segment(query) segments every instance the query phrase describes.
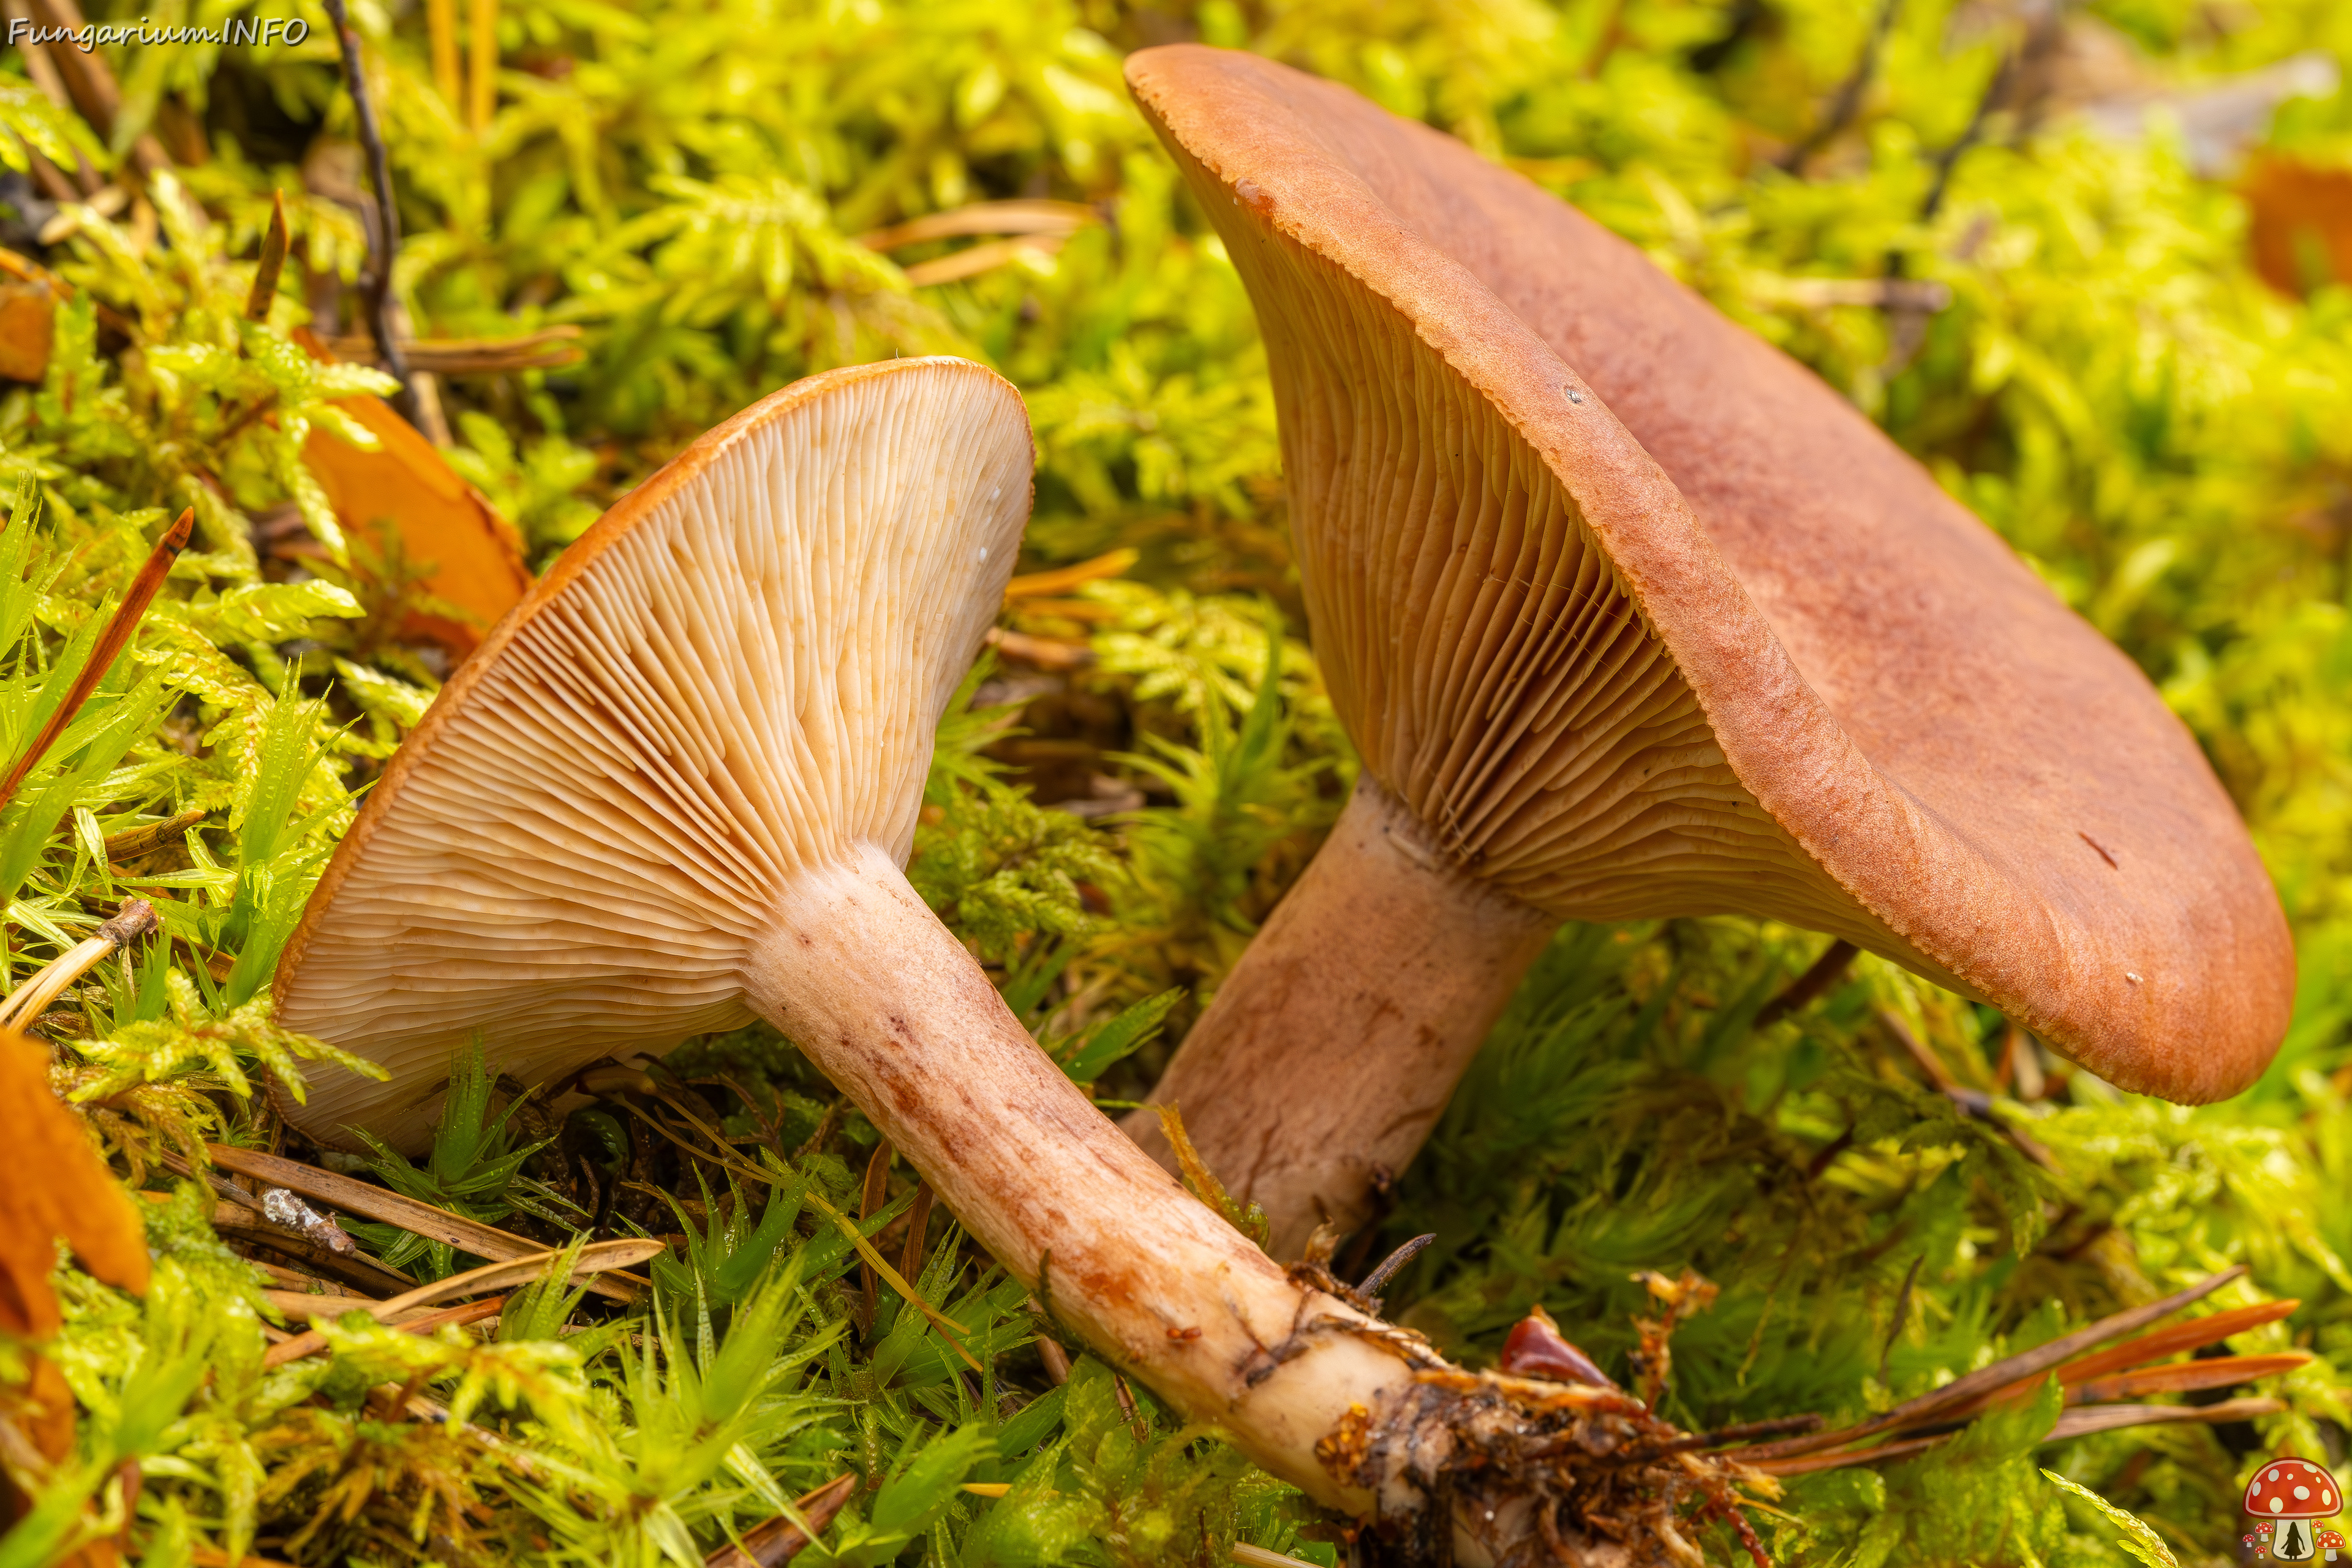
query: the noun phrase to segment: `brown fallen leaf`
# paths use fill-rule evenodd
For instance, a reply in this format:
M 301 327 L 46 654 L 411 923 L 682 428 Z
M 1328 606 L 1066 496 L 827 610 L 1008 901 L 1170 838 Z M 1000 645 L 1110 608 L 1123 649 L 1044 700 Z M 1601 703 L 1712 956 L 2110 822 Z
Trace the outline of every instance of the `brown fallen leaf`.
M 2240 187 L 2250 209 L 2248 241 L 2253 268 L 2270 285 L 2298 296 L 2329 281 L 2352 282 L 2352 168 L 2323 167 L 2275 153 L 2265 153 L 2252 160 Z
M 382 399 L 360 395 L 337 405 L 379 439 L 381 450 L 365 452 L 320 429 L 311 432 L 303 454 L 348 532 L 364 538 L 379 520 L 391 520 L 408 559 L 433 564 L 425 591 L 478 617 L 478 625 L 412 611 L 402 635 L 436 641 L 462 659 L 520 598 L 531 582 L 520 535 L 481 494 L 465 482 L 425 437 Z M 332 360 L 317 338 L 303 331 L 296 338 L 315 359 Z
M 43 380 L 52 350 L 56 295 L 46 281 L 32 280 L 0 284 L 0 377 L 36 384 Z
M 149 1260 L 140 1215 L 89 1143 L 79 1117 L 57 1098 L 48 1085 L 49 1052 L 11 1029 L 0 1031 L 0 1147 L 8 1150 L 9 1177 L 0 1183 L 0 1331 L 37 1340 L 54 1333 L 62 1326 L 61 1311 L 49 1282 L 58 1238 L 63 1238 L 92 1276 L 125 1289 L 143 1292 L 149 1279 Z M 13 1425 L 45 1460 L 58 1461 L 72 1452 L 74 1416 L 71 1394 L 55 1367 L 35 1356 L 26 1383 L 0 1385 L 0 1424 Z M 0 1477 L 0 1526 L 19 1516 L 23 1504 Z

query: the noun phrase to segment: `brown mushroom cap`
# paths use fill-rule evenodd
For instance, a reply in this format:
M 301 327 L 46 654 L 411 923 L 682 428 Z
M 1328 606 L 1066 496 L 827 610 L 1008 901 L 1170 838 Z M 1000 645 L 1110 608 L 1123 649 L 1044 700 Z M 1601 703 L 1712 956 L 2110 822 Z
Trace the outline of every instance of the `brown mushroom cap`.
M 1513 897 L 1565 919 L 1748 911 L 1839 934 L 1998 1007 L 2119 1086 L 2191 1101 L 2231 1094 L 2258 1076 L 2286 1026 L 2294 952 L 2276 897 L 2239 820 L 2193 742 L 2140 674 L 1908 457 L 1810 373 L 1728 321 L 1568 205 L 1441 135 L 1297 71 L 1249 56 L 1181 45 L 1131 57 L 1129 82 L 1194 185 L 1253 294 L 1270 352 L 1313 636 L 1335 700 L 1371 772 L 1458 863 Z
M 1019 395 L 994 374 L 962 360 L 920 358 L 835 371 L 789 386 L 708 434 L 620 502 L 553 566 L 450 682 L 393 762 L 333 859 L 278 965 L 276 1012 L 286 1026 L 360 1047 L 393 1073 L 387 1084 L 325 1070 L 290 1120 L 329 1141 L 352 1123 L 410 1150 L 427 1140 L 451 1049 L 478 1031 L 509 1071 L 534 1083 L 621 1048 L 654 1049 L 751 1020 L 741 972 L 788 880 L 863 842 L 902 862 L 910 846 L 937 720 L 990 625 L 1028 511 L 1032 443 Z

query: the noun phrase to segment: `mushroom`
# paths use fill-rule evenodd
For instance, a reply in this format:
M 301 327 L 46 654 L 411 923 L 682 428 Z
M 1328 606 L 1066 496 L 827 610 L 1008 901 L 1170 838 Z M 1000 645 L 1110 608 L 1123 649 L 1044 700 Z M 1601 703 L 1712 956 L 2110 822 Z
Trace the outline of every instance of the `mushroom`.
M 2270 1553 L 2284 1562 L 2309 1561 L 2318 1555 L 2322 1544 L 2310 1521 L 2332 1518 L 2342 1510 L 2342 1496 L 2333 1476 L 2322 1466 L 2284 1454 L 2260 1468 L 2248 1481 L 2242 1502 L 2243 1511 L 2266 1523 L 2257 1525 L 2258 1534 L 2267 1527 L 2275 1531 L 2270 1544 Z
M 1229 1187 L 1267 1207 L 1279 1246 L 1296 1246 L 1319 1217 L 1360 1223 L 1373 1185 L 1412 1156 L 1522 973 L 1557 922 L 1745 912 L 1829 933 L 2000 1010 L 2109 1081 L 2132 1090 L 2201 1101 L 2243 1089 L 2269 1060 L 2289 1016 L 2294 954 L 2278 900 L 2229 798 L 2147 680 L 1913 460 L 1816 377 L 1725 318 L 1574 209 L 1449 139 L 1299 72 L 1246 55 L 1178 45 L 1130 56 L 1127 79 L 1214 224 L 1253 297 L 1269 353 L 1311 635 L 1335 704 L 1362 758 L 1361 782 L 1331 837 L 1232 972 L 1156 1089 Z M 1129 1129 L 1159 1151 L 1153 1121 Z
M 1262 1464 L 1327 1502 L 1364 1513 L 1373 1500 L 1325 1473 L 1313 1447 L 1350 1411 L 1416 1391 L 1407 1362 L 1367 1339 L 1390 1333 L 1335 1298 L 1304 1289 L 1149 1159 L 1037 1047 L 973 960 L 903 879 L 937 720 L 992 620 L 1028 510 L 1032 445 L 1019 396 L 992 373 L 961 361 L 923 358 L 833 372 L 788 387 L 710 433 L 613 508 L 493 631 L 397 753 L 329 867 L 277 973 L 277 1015 L 284 1025 L 369 1052 L 390 1072 L 384 1082 L 328 1068 L 284 1115 L 311 1138 L 340 1144 L 355 1124 L 408 1151 L 425 1143 L 452 1045 L 478 1033 L 498 1067 L 530 1082 L 559 1078 L 620 1048 L 654 1047 L 761 1016 L 778 1026 L 871 1118 L 977 1239 L 1063 1323 L 1196 1418 L 1221 1424 Z

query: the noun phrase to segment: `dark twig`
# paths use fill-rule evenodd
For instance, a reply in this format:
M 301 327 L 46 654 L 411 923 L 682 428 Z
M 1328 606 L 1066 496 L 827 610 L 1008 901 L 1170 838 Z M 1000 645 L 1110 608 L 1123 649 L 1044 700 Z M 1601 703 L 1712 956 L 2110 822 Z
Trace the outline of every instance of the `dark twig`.
M 1150 1435 L 1149 1424 L 1143 1415 L 1125 1378 L 1120 1374 L 1113 1373 L 1113 1390 L 1118 1404 L 1127 1418 L 1133 1435 L 1139 1443 L 1148 1441 Z
M 1367 1275 L 1356 1289 L 1360 1296 L 1376 1301 L 1384 1289 L 1401 1270 L 1437 1239 L 1435 1233 L 1427 1233 L 1413 1237 L 1397 1248 Z
M 2242 1263 L 2223 1270 L 2160 1300 L 2111 1315 L 2076 1331 L 1968 1374 L 1850 1428 L 1770 1444 L 1742 1456 L 1746 1462 L 1805 1455 L 1846 1447 L 1894 1430 L 1923 1426 L 1976 1404 L 1980 1398 L 2034 1378 L 2093 1348 L 2131 1334 L 2207 1296 L 2248 1273 Z
M 860 1221 L 870 1221 L 887 1204 L 888 1178 L 894 1156 L 893 1147 L 886 1139 L 878 1142 L 866 1167 L 863 1182 L 859 1215 Z M 878 1279 L 871 1262 L 861 1264 L 861 1296 L 856 1305 L 856 1325 L 861 1335 L 872 1332 L 877 1310 Z
M 1994 1097 L 1986 1091 L 1957 1083 L 1934 1052 L 1913 1034 L 1900 1017 L 1888 1009 L 1880 1009 L 1879 1021 L 1883 1028 L 1902 1047 L 1936 1090 L 1945 1096 L 1962 1114 L 1992 1126 L 2005 1136 L 2023 1155 L 2047 1171 L 2061 1169 L 2053 1154 L 2035 1139 L 1993 1114 Z
M 1858 951 L 1854 943 L 1839 938 L 1794 982 L 1758 1011 L 1751 1027 L 1761 1029 L 1806 1006 L 1828 991 L 1841 979 Z
M 11 802 L 26 778 L 76 715 L 135 634 L 141 619 L 161 588 L 174 561 L 189 542 L 194 522 L 193 509 L 186 509 L 157 542 L 77 678 L 46 723 L 0 782 L 0 809 Z
M 266 322 L 271 308 L 289 248 L 289 234 L 281 191 L 274 193 L 272 216 L 262 241 L 256 274 L 244 311 L 248 321 Z
M 1819 124 L 1778 161 L 1783 171 L 1801 174 L 1804 163 L 1852 124 L 1876 69 L 1878 61 L 1899 5 L 1899 0 L 1882 0 L 1855 65 L 1838 89 L 1830 109 Z
M 2051 0 L 2044 10 L 2030 23 L 2023 37 L 2007 51 L 1961 134 L 1935 155 L 1935 175 L 1928 193 L 1921 205 L 1918 220 L 1923 226 L 1934 219 L 1947 195 L 1952 173 L 1960 156 L 1982 141 L 1994 114 L 2011 108 L 2021 85 L 2061 41 L 2064 10 L 2063 0 Z M 1889 270 L 1899 275 L 1900 267 Z
M 1928 192 L 1920 207 L 1919 221 L 1924 225 L 1936 217 L 1947 195 L 1952 173 L 1960 156 L 1981 141 L 1990 118 L 2004 104 L 2019 69 L 2023 51 L 2012 50 L 2005 54 L 1990 83 L 1978 103 L 1970 120 L 1958 137 L 1934 155 L 1934 176 Z
M 351 24 L 345 0 L 323 0 L 335 25 L 348 88 L 353 101 L 358 133 L 369 161 L 377 209 L 371 273 L 365 291 L 370 325 L 383 365 L 402 385 L 394 404 L 403 416 L 415 423 L 418 416 L 417 395 L 391 321 L 393 271 L 401 240 L 386 151 L 364 78 L 358 37 Z
M 1914 1289 L 1925 1260 L 1924 1251 L 1915 1258 L 1906 1274 L 1891 1318 L 1887 1337 L 1882 1352 L 1878 1375 L 1882 1384 L 1886 1380 L 1888 1365 L 1893 1349 L 1900 1337 L 1909 1314 Z
M 793 1559 L 821 1533 L 856 1491 L 857 1475 L 850 1472 L 797 1500 L 792 1509 L 744 1533 L 740 1544 L 731 1542 L 716 1549 L 705 1559 L 706 1568 L 773 1568 Z
M 1765 1437 L 1808 1432 L 1821 1426 L 1823 1417 L 1814 1414 L 1744 1423 L 1625 1450 L 1622 1457 L 1626 1463 L 1644 1462 L 1676 1453 L 1719 1449 Z

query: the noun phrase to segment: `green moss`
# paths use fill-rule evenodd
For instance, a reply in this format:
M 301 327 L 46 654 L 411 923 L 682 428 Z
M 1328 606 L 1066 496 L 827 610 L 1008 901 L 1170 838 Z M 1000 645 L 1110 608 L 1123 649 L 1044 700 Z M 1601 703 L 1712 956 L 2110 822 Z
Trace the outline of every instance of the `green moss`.
M 1580 204 L 1865 408 L 2151 675 L 2243 809 L 2294 921 L 2303 971 L 2294 1028 L 2272 1072 L 2235 1101 L 2192 1110 L 2131 1100 L 2013 1047 L 2000 1020 L 1870 959 L 1809 1010 L 1758 1029 L 1758 1007 L 1820 952 L 1819 937 L 1738 920 L 1564 931 L 1514 1005 L 1364 1255 L 1428 1229 L 1441 1237 L 1389 1290 L 1390 1309 L 1475 1362 L 1538 1301 L 1612 1371 L 1635 1342 L 1636 1269 L 1700 1270 L 1723 1294 L 1677 1334 L 1668 1413 L 1692 1427 L 1807 1410 L 1853 1418 L 2231 1261 L 2254 1268 L 2216 1303 L 2294 1294 L 2302 1310 L 2237 1345 L 2318 1351 L 2256 1429 L 2165 1426 L 2040 1447 L 2044 1410 L 1987 1417 L 1934 1460 L 1805 1479 L 1761 1528 L 1778 1553 L 1804 1563 L 2116 1563 L 2231 1551 L 2237 1480 L 2255 1455 L 2342 1452 L 2352 1312 L 2352 289 L 2278 296 L 2248 269 L 2245 202 L 2166 124 L 2127 140 L 2086 130 L 2065 97 L 2137 85 L 2179 94 L 2311 49 L 2352 64 L 2352 19 L 2323 0 L 2212 7 L 2116 0 L 2066 10 L 2070 61 L 1978 116 L 2026 21 L 1941 0 L 1896 7 L 1844 125 L 1822 123 L 1865 50 L 1875 7 L 1798 0 L 1047 0 L 1023 5 L 518 3 L 501 7 L 499 115 L 480 137 L 434 89 L 422 10 L 358 6 L 409 236 L 395 284 L 420 335 L 463 339 L 578 325 L 577 364 L 444 381 L 459 470 L 518 521 L 541 563 L 693 434 L 799 374 L 894 353 L 961 352 L 997 364 L 1029 399 L 1041 461 L 1024 570 L 1132 550 L 1124 573 L 1011 606 L 1013 630 L 1089 646 L 1080 669 L 982 668 L 944 727 L 911 874 L 1052 1051 L 1110 1099 L 1135 1095 L 1334 819 L 1354 768 L 1307 654 L 1286 540 L 1272 400 L 1246 297 L 1118 83 L 1123 49 L 1181 35 L 1265 49 L 1429 120 Z M 814 1200 L 854 1215 L 877 1135 L 766 1028 L 690 1044 L 656 1088 L 732 1138 L 763 1177 L 688 1163 L 619 1098 L 553 1116 L 485 1087 L 403 1186 L 560 1239 L 581 1217 L 697 1239 L 661 1268 L 649 1317 L 542 1291 L 487 1342 L 335 1327 L 336 1355 L 265 1373 L 259 1282 L 213 1234 L 207 1196 L 158 1168 L 206 1138 L 269 1139 L 254 1085 L 324 1050 L 269 1023 L 266 979 L 333 840 L 446 667 L 400 637 L 419 567 L 383 539 L 344 537 L 300 454 L 310 429 L 363 441 L 332 400 L 385 383 L 300 353 L 290 329 L 358 279 L 364 231 L 331 174 L 352 133 L 324 14 L 299 47 L 101 49 L 126 89 L 110 150 L 0 55 L 0 163 L 113 160 L 142 131 L 203 130 L 213 154 L 111 218 L 68 208 L 43 259 L 74 286 L 43 384 L 0 392 L 0 738 L 22 744 L 168 518 L 193 506 L 198 531 L 131 649 L 0 821 L 11 984 L 135 894 L 156 900 L 166 935 L 60 1001 L 57 1079 L 146 1204 L 159 1277 L 143 1303 L 61 1270 L 79 1447 L 30 1484 L 39 1509 L 0 1543 L 8 1568 L 127 1521 L 144 1562 L 179 1565 L 198 1547 L 308 1562 L 692 1561 L 845 1468 L 870 1476 L 825 1548 L 844 1563 L 1212 1563 L 1236 1539 L 1319 1558 L 1297 1500 L 1090 1363 L 1049 1393 L 1025 1302 L 936 1218 L 918 1288 L 963 1327 L 984 1376 L 885 1289 L 868 1331 L 856 1256 Z M 966 242 L 867 249 L 864 232 L 971 201 L 1045 196 L 1087 206 L 1072 234 L 965 279 L 918 288 L 906 272 Z M 2352 163 L 2352 94 L 2284 105 L 2270 141 L 2315 163 Z M 296 253 L 268 323 L 240 320 L 270 193 L 285 190 Z M 1921 1085 L 1897 1027 L 1993 1108 L 1976 1118 Z M 103 841 L 195 811 L 194 832 L 123 861 Z M 869 1225 L 898 1258 L 913 1184 L 900 1171 Z M 471 1427 L 393 1418 L 386 1382 L 461 1413 Z M 2126 1529 L 2040 1479 L 2042 1464 L 2137 1516 Z M 1925 291 L 1928 310 L 1848 303 L 1887 277 Z M 273 545 L 291 516 L 317 541 L 300 559 Z

